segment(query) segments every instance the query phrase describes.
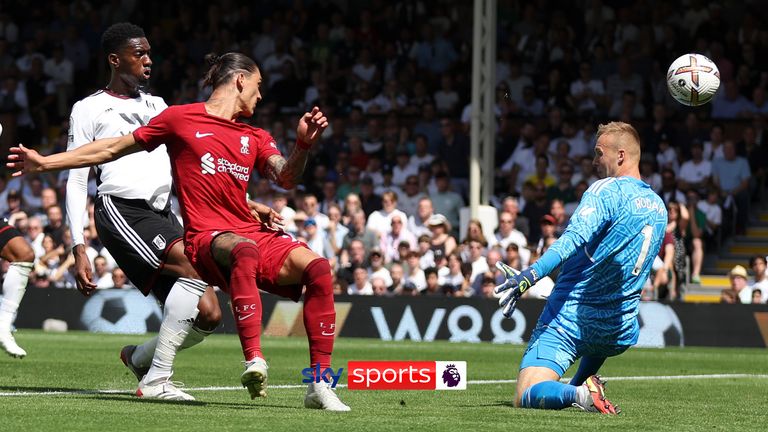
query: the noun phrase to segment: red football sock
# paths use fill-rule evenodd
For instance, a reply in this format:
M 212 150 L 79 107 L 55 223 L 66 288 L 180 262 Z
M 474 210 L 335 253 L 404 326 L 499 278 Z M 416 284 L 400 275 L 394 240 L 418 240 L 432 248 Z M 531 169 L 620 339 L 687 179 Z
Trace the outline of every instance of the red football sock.
M 322 370 L 331 366 L 331 358 L 336 330 L 335 325 L 335 314 L 331 269 L 329 263 L 325 258 L 317 258 L 307 265 L 303 273 L 302 282 L 306 287 L 304 300 L 303 317 L 309 344 L 310 356 L 310 366 L 314 366 L 319 363 Z
M 255 357 L 262 357 L 260 342 L 262 311 L 261 297 L 256 282 L 256 273 L 259 257 L 259 251 L 255 244 L 247 242 L 241 242 L 233 248 L 230 256 L 231 264 L 231 275 L 229 283 L 229 289 L 231 297 L 235 321 L 244 355 L 246 361 L 250 361 Z

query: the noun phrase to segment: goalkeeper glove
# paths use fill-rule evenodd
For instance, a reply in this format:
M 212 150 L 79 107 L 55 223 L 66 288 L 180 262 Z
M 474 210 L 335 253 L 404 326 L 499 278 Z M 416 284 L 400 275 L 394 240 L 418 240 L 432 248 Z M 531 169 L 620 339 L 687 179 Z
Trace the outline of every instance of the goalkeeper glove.
M 499 305 L 503 308 L 502 313 L 506 318 L 510 318 L 514 311 L 518 299 L 532 286 L 537 282 L 539 278 L 535 271 L 531 267 L 519 272 L 500 261 L 496 263 L 497 268 L 503 272 L 507 280 L 502 284 L 494 288 L 494 293 L 499 294 L 508 291 L 505 295 L 500 298 Z

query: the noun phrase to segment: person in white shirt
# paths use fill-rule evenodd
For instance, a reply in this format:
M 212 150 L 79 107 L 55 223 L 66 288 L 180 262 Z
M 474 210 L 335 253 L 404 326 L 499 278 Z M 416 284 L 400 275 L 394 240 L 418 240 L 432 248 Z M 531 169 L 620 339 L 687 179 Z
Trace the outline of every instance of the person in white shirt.
M 719 190 L 716 188 L 712 188 L 708 191 L 706 200 L 701 200 L 697 202 L 697 208 L 705 214 L 706 218 L 706 226 L 702 228 L 704 229 L 705 239 L 712 240 L 716 234 L 718 229 L 722 223 L 722 209 L 719 203 Z
M 329 221 L 328 217 L 324 214 L 319 211 L 319 205 L 318 200 L 316 196 L 312 194 L 308 194 L 304 196 L 302 208 L 306 214 L 307 219 L 311 218 L 315 220 L 317 227 L 321 230 L 327 229 Z
M 398 198 L 397 194 L 389 190 L 382 195 L 382 209 L 372 212 L 368 217 L 366 227 L 381 234 L 385 234 L 391 231 L 391 218 L 394 214 L 400 216 L 402 221 L 407 221 L 407 215 L 397 208 Z
M 138 395 L 142 397 L 178 400 L 195 400 L 192 396 L 178 389 L 170 380 L 173 362 L 177 351 L 198 344 L 217 327 L 221 317 L 221 310 L 213 289 L 200 279 L 184 254 L 182 238 L 183 230 L 176 217 L 171 213 L 169 200 L 172 184 L 170 161 L 164 145 L 158 151 L 134 153 L 118 160 L 95 167 L 99 183 L 95 214 L 95 223 L 101 241 L 109 250 L 131 281 L 146 295 L 152 290 L 165 302 L 165 316 L 158 336 L 138 346 L 130 345 L 123 347 L 120 355 L 123 362 L 139 381 Z M 111 71 L 111 78 L 106 87 L 74 104 L 70 118 L 68 151 L 98 139 L 122 136 L 147 123 L 167 107 L 163 99 L 144 92 L 141 88 L 148 83 L 151 72 L 150 46 L 141 27 L 128 23 L 120 23 L 107 28 L 102 37 L 102 47 Z M 66 206 L 72 236 L 77 287 L 87 297 L 96 287 L 85 245 L 83 220 L 86 215 L 89 168 L 70 169 L 67 183 Z
M 424 196 L 419 199 L 418 204 L 417 211 L 408 218 L 408 228 L 417 238 L 422 235 L 432 236 L 432 231 L 426 222 L 431 218 L 434 213 L 433 205 L 431 200 L 428 196 Z
M 364 267 L 360 266 L 353 270 L 353 283 L 348 286 L 347 293 L 350 295 L 373 295 L 373 290 L 369 280 L 369 275 L 368 270 Z
M 406 219 L 398 214 L 393 214 L 390 219 L 391 228 L 390 232 L 382 234 L 380 245 L 387 263 L 401 260 L 398 249 L 401 242 L 407 242 L 411 250 L 416 249 L 417 243 L 416 238 L 405 226 Z
M 747 286 L 748 275 L 746 269 L 740 265 L 735 265 L 728 274 L 730 282 L 730 288 L 736 292 L 740 303 L 744 304 L 748 304 L 752 303 L 752 289 Z
M 407 177 L 405 184 L 403 187 L 403 194 L 398 194 L 398 206 L 409 218 L 409 230 L 416 235 L 415 226 L 411 224 L 411 220 L 418 214 L 418 211 L 421 200 L 429 197 L 423 192 L 419 190 L 419 178 L 415 174 Z M 428 232 L 426 229 L 424 233 Z
M 470 240 L 468 244 L 469 254 L 468 262 L 470 262 L 472 266 L 472 272 L 470 278 L 470 283 L 474 283 L 476 277 L 480 276 L 489 271 L 490 269 L 488 265 L 486 257 L 484 256 L 485 246 L 479 240 Z
M 678 177 L 678 185 L 681 190 L 686 191 L 692 188 L 700 191 L 706 189 L 710 182 L 712 170 L 711 162 L 707 160 L 703 159 L 703 145 L 698 141 L 694 141 L 691 146 L 691 160 L 684 162 L 680 169 Z
M 94 260 L 94 268 L 93 279 L 96 284 L 96 289 L 105 289 L 112 288 L 114 285 L 112 275 L 112 273 L 108 271 L 107 266 L 107 262 L 105 258 L 98 255 Z
M 582 61 L 579 66 L 579 79 L 571 83 L 570 88 L 570 93 L 573 98 L 576 109 L 580 114 L 588 114 L 593 113 L 599 109 L 603 104 L 605 91 L 604 86 L 602 81 L 598 79 L 593 79 L 591 75 L 591 66 L 590 62 Z
M 428 152 L 429 143 L 427 136 L 423 134 L 417 134 L 414 139 L 415 153 L 410 156 L 410 164 L 415 172 L 414 175 L 417 174 L 419 167 L 426 164 L 430 164 L 436 157 Z
M 369 254 L 370 265 L 369 272 L 369 278 L 372 282 L 376 278 L 380 278 L 385 282 L 385 286 L 388 287 L 392 285 L 393 281 L 389 270 L 384 265 L 384 259 L 382 255 L 382 251 L 378 249 L 372 249 Z

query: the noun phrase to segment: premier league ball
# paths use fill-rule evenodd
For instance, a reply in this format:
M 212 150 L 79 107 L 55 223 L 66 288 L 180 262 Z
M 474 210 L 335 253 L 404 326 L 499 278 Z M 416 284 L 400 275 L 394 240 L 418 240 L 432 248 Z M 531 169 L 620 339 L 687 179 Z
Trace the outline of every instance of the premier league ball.
M 702 54 L 685 54 L 676 59 L 670 66 L 667 73 L 667 84 L 669 91 L 673 98 L 682 104 L 689 106 L 699 106 L 705 104 L 711 100 L 720 86 L 720 73 L 714 62 Z

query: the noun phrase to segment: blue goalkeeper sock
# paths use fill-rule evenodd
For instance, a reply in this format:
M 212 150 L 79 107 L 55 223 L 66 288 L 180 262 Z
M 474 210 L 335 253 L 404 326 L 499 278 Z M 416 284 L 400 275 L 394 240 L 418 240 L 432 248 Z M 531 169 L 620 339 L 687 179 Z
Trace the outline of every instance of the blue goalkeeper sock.
M 571 407 L 573 403 L 577 401 L 577 387 L 555 381 L 544 381 L 529 387 L 524 391 L 521 402 L 522 408 L 553 409 L 561 409 Z
M 570 382 L 569 384 L 576 386 L 582 385 L 586 380 L 589 377 L 596 374 L 606 359 L 605 357 L 588 357 L 586 356 L 581 359 L 577 372 Z

